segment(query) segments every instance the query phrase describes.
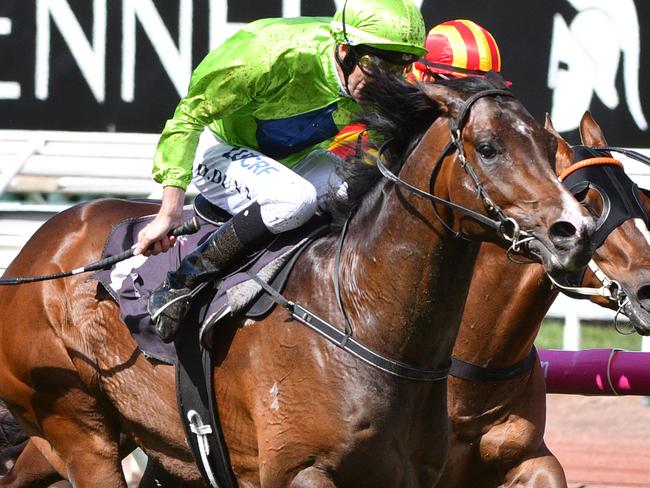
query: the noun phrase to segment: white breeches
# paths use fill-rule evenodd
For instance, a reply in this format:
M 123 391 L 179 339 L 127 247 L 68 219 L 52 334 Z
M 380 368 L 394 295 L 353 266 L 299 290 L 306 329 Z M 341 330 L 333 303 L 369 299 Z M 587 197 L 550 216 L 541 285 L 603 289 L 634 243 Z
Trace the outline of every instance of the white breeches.
M 341 182 L 334 172 L 333 155 L 325 150 L 317 150 L 308 156 L 292 170 L 271 158 L 251 149 L 233 146 L 219 141 L 216 145 L 206 151 L 202 162 L 195 166 L 194 171 L 193 182 L 201 194 L 209 201 L 233 215 L 238 213 L 255 201 L 259 203 L 263 222 L 270 231 L 276 234 L 297 228 L 309 220 L 317 212 L 319 199 L 325 198 L 332 187 L 336 188 L 340 187 Z

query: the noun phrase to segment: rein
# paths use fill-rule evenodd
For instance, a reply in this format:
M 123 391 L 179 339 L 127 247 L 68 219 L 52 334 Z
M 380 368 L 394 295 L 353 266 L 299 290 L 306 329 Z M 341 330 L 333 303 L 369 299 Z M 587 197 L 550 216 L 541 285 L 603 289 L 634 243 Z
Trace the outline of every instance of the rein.
M 314 330 L 340 348 L 377 369 L 397 377 L 410 380 L 431 382 L 445 380 L 449 373 L 450 367 L 433 370 L 418 368 L 386 357 L 369 349 L 353 338 L 353 329 L 343 304 L 340 288 L 340 259 L 349 223 L 353 216 L 351 212 L 343 226 L 336 251 L 334 278 L 334 288 L 337 301 L 345 323 L 344 332 L 300 304 L 289 300 L 257 276 L 249 272 L 250 277 L 268 293 L 276 303 L 289 311 L 293 318 Z M 489 96 L 501 96 L 515 97 L 511 93 L 503 90 L 486 90 L 475 94 L 465 101 L 457 118 L 450 124 L 451 140 L 445 147 L 435 163 L 434 168 L 445 158 L 453 147 L 459 152 L 458 158 L 461 165 L 472 179 L 487 211 L 498 215 L 497 221 L 479 213 L 433 195 L 406 182 L 391 172 L 381 161 L 381 157 L 376 158 L 378 169 L 385 178 L 419 196 L 461 212 L 479 222 L 501 233 L 503 237 L 512 243 L 511 248 L 517 248 L 520 242 L 519 238 L 523 233 L 514 219 L 508 218 L 505 214 L 488 196 L 468 161 L 461 141 L 464 124 L 473 104 L 481 98 Z M 507 226 L 511 226 L 511 234 L 507 233 Z M 380 157 L 386 144 L 379 151 Z
M 507 217 L 505 213 L 488 195 L 468 160 L 462 142 L 462 133 L 466 120 L 473 105 L 482 98 L 490 96 L 503 96 L 515 98 L 513 94 L 506 90 L 494 89 L 479 92 L 473 95 L 465 101 L 457 117 L 450 122 L 451 139 L 442 150 L 433 167 L 438 166 L 453 148 L 458 154 L 458 160 L 461 166 L 472 180 L 487 212 L 497 215 L 497 219 L 493 219 L 475 211 L 439 197 L 416 187 L 403 180 L 393 173 L 383 164 L 381 156 L 390 141 L 383 144 L 376 159 L 376 165 L 383 176 L 390 181 L 423 198 L 430 200 L 434 206 L 434 213 L 440 219 L 435 208 L 436 203 L 460 212 L 474 220 L 498 232 L 511 245 L 507 252 L 518 252 L 522 243 L 526 242 L 532 238 L 529 233 L 520 229 L 519 225 L 513 218 Z M 444 226 L 454 234 L 456 233 L 443 222 Z

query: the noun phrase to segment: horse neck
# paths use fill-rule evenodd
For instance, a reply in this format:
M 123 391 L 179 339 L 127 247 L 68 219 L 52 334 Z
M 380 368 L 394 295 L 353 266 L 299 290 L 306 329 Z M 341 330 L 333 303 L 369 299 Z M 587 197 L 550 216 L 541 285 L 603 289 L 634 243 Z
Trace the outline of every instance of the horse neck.
M 360 209 L 351 224 L 342 259 L 340 275 L 346 307 L 352 323 L 357 325 L 355 333 L 364 343 L 379 350 L 395 359 L 432 368 L 447 364 L 457 332 L 478 246 L 452 237 L 434 216 L 430 202 L 389 184 L 385 184 L 376 191 L 374 200 Z M 428 181 L 428 176 L 426 180 L 414 178 L 409 181 Z
M 557 294 L 553 289 L 541 266 L 536 264 L 528 265 L 514 264 L 507 259 L 505 251 L 494 244 L 484 243 L 479 251 L 454 351 L 454 356 L 481 366 L 504 367 L 511 365 L 524 358 L 530 351 L 542 321 Z

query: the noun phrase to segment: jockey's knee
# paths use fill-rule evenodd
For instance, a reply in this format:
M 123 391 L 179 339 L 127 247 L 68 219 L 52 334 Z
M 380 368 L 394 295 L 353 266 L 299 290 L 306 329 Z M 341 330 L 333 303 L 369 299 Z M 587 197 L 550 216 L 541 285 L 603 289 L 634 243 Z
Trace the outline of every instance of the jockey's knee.
M 318 206 L 317 192 L 315 187 L 306 180 L 302 180 L 299 184 L 294 184 L 289 188 L 285 188 L 281 195 L 275 195 L 266 199 L 260 199 L 260 203 L 262 219 L 267 227 L 272 233 L 277 234 L 298 228 L 305 223 L 316 213 Z

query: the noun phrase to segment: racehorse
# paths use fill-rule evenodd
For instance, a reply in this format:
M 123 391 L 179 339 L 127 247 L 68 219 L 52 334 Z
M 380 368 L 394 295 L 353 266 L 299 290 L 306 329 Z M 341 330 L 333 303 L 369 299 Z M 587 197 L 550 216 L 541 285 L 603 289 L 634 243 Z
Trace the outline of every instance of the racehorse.
M 318 239 L 300 257 L 283 294 L 295 303 L 302 303 L 343 329 L 345 319 L 332 284 L 332 273 L 340 274 L 340 297 L 356 341 L 390 359 L 406 377 L 417 371 L 419 381 L 388 373 L 368 365 L 293 320 L 279 307 L 259 322 L 235 319 L 215 332 L 214 353 L 218 359 L 214 375 L 220 415 L 235 474 L 241 486 L 290 487 L 375 486 L 429 487 L 438 479 L 447 451 L 446 385 L 444 379 L 480 241 L 489 239 L 525 251 L 542 261 L 546 270 L 557 277 L 585 266 L 591 253 L 588 237 L 594 227 L 593 220 L 558 181 L 551 168 L 556 142 L 501 85 L 491 78 L 452 81 L 421 88 L 392 78 L 375 94 L 376 126 L 387 140 L 382 153 L 395 175 L 384 168 L 385 179 L 366 167 L 348 179 L 350 196 L 361 195 L 346 226 L 345 244 L 337 261 L 338 231 Z M 78 276 L 3 289 L 0 295 L 0 394 L 40 451 L 75 487 L 125 486 L 118 448 L 120 431 L 132 437 L 158 465 L 189 486 L 202 483 L 185 442 L 175 403 L 173 368 L 144 358 L 120 318 L 116 304 L 95 281 Z M 98 258 L 111 227 L 124 219 L 154 213 L 152 205 L 115 200 L 102 200 L 74 207 L 54 217 L 33 236 L 7 270 L 7 276 L 25 276 L 71 268 Z M 517 241 L 524 235 L 534 238 L 524 247 Z M 46 264 L 37 257 L 49 256 Z
M 481 247 L 454 351 L 454 357 L 474 366 L 473 375 L 450 376 L 448 380 L 448 400 L 451 429 L 451 452 L 439 487 L 488 487 L 505 486 L 566 487 L 567 483 L 562 468 L 543 441 L 545 422 L 545 379 L 535 351 L 531 349 L 543 318 L 559 292 L 538 265 L 517 265 L 508 261 L 498 247 L 485 242 Z M 629 219 L 614 229 L 594 255 L 594 260 L 609 279 L 616 280 L 628 298 L 623 310 L 640 333 L 650 334 L 650 305 L 647 300 L 650 284 L 650 261 L 646 223 Z M 587 111 L 581 121 L 580 131 L 584 146 L 603 146 L 607 144 L 600 128 Z M 558 139 L 557 170 L 559 174 L 571 164 L 571 150 L 556 132 Z M 591 191 L 584 196 L 584 203 L 593 209 L 602 209 L 602 199 Z M 586 271 L 582 287 L 602 288 L 601 283 L 592 272 Z M 590 298 L 597 303 L 616 309 L 620 306 L 617 301 L 596 295 Z M 650 213 L 650 197 L 639 189 L 636 197 Z M 554 130 L 547 118 L 547 129 Z M 532 360 L 524 368 L 527 358 Z

